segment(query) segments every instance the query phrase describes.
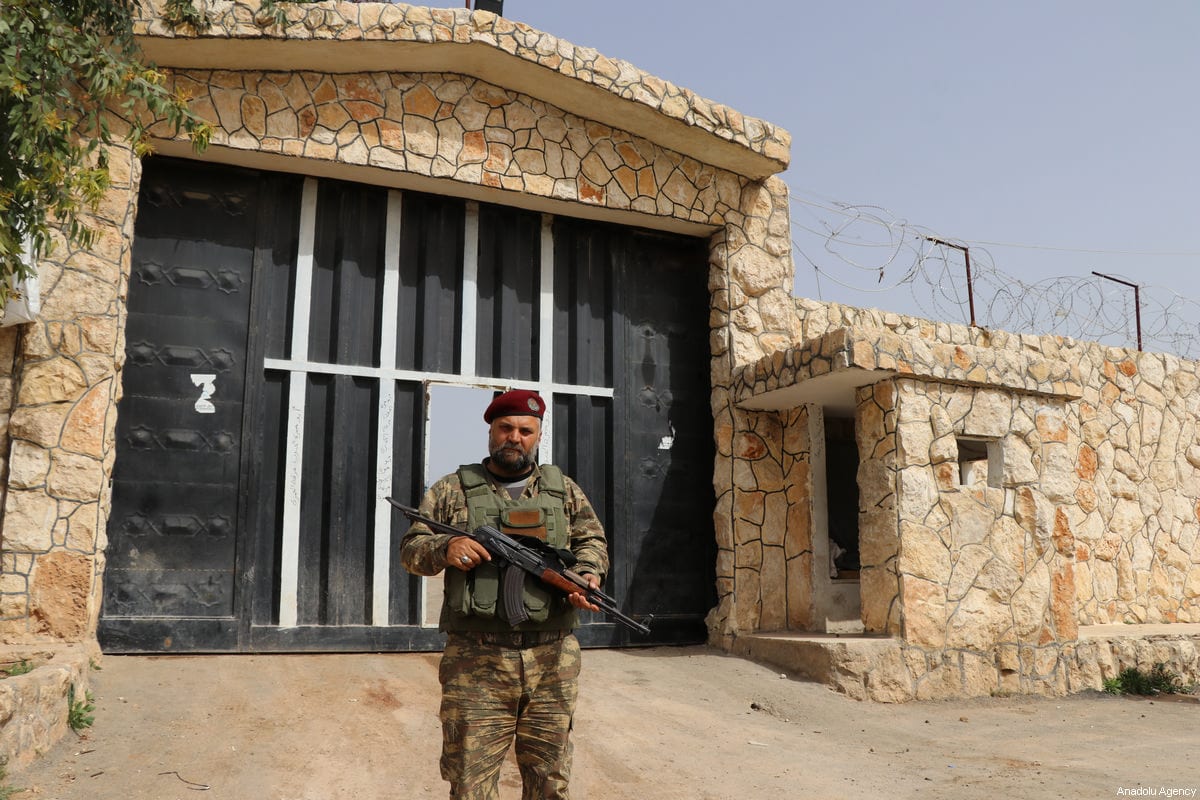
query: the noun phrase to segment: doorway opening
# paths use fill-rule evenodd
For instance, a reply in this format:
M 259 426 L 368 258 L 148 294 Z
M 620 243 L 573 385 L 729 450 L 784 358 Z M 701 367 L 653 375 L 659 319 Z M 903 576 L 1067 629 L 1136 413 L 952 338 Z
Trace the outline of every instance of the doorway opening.
M 494 395 L 493 390 L 467 386 L 431 384 L 427 389 L 426 438 L 427 443 L 422 485 L 424 491 L 440 478 L 453 472 L 461 465 L 481 461 L 486 451 L 486 426 L 481 416 Z M 423 578 L 421 620 L 422 627 L 436 627 L 440 616 L 443 598 L 443 574 Z
M 493 390 L 467 386 L 431 384 L 428 389 L 427 414 L 426 463 L 423 468 L 425 490 L 441 477 L 454 471 L 462 464 L 479 462 L 486 455 L 487 425 L 483 421 L 483 413 L 495 394 Z
M 858 580 L 860 567 L 859 546 L 859 494 L 857 477 L 859 458 L 853 418 L 825 417 L 827 479 L 826 484 L 829 544 L 829 577 L 838 580 Z

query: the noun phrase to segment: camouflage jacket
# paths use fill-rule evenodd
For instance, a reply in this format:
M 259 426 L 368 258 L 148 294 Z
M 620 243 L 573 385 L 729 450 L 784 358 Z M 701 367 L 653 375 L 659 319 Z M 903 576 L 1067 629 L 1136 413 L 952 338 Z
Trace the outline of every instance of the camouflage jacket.
M 579 573 L 591 573 L 603 581 L 609 568 L 609 558 L 604 530 L 584 492 L 572 479 L 563 475 L 566 492 L 564 508 L 569 529 L 569 548 L 579 561 L 572 569 Z M 408 572 L 419 575 L 436 575 L 444 569 L 450 535 L 434 533 L 422 523 L 414 523 L 403 538 L 400 548 L 401 563 Z M 424 516 L 463 529 L 467 528 L 468 518 L 466 499 L 457 471 L 440 479 L 430 487 L 422 499 L 418 510 Z M 536 465 L 521 497 L 525 498 L 538 496 L 541 474 Z M 493 491 L 508 497 L 494 482 L 489 481 Z

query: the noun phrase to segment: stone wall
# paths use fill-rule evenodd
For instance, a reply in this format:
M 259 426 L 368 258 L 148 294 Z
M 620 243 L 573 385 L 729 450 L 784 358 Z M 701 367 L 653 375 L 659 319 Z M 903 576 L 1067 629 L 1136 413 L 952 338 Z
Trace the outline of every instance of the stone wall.
M 902 639 L 882 636 L 854 637 L 809 636 L 784 633 L 764 633 L 738 636 L 731 644 L 731 651 L 776 666 L 792 675 L 818 681 L 853 698 L 887 703 L 1015 694 L 1056 696 L 1089 690 L 1100 691 L 1106 682 L 1130 667 L 1148 673 L 1159 663 L 1186 685 L 1200 683 L 1200 626 L 1191 623 L 1151 626 L 1101 626 L 1080 629 L 1080 641 L 1045 650 L 1055 654 L 1045 662 L 1048 671 L 1039 676 L 1022 674 L 991 653 L 970 649 L 931 650 L 908 645 Z
M 142 0 L 133 25 L 136 33 L 153 41 L 202 39 L 221 43 L 257 41 L 266 46 L 276 42 L 393 43 L 397 55 L 410 45 L 456 45 L 461 55 L 465 46 L 506 55 L 507 79 L 520 80 L 518 73 L 535 76 L 533 82 L 544 87 L 561 86 L 591 90 L 623 100 L 629 117 L 649 121 L 651 127 L 672 128 L 676 136 L 685 130 L 699 131 L 775 162 L 782 171 L 789 159 L 790 135 L 784 130 L 762 120 L 749 117 L 670 82 L 644 72 L 632 64 L 488 12 L 473 12 L 462 7 L 436 8 L 388 2 L 326 2 L 282 5 L 283 25 L 276 24 L 275 14 L 263 12 L 261 0 L 206 0 L 198 5 L 203 9 L 206 26 L 200 33 L 188 27 L 179 29 L 167 22 L 166 0 Z M 460 58 L 463 73 L 469 73 L 472 59 Z M 221 66 L 237 69 L 237 58 Z M 431 158 L 433 154 L 414 152 L 415 156 Z M 238 128 L 229 128 L 227 133 L 236 135 Z
M 776 178 L 745 186 L 738 208 L 727 215 L 728 225 L 711 237 L 709 258 L 710 320 L 713 388 L 710 399 L 715 425 L 716 451 L 713 480 L 717 499 L 714 527 L 718 546 L 717 569 L 718 604 L 707 618 L 712 643 L 728 648 L 739 631 L 808 625 L 811 618 L 811 572 L 812 568 L 810 447 L 806 409 L 784 414 L 749 411 L 737 406 L 736 382 L 743 367 L 785 347 L 792 341 L 796 318 L 791 291 L 792 276 L 789 204 L 786 186 Z
M 286 6 L 287 24 L 276 27 L 255 2 L 209 1 L 201 4 L 211 25 L 203 31 L 176 30 L 162 23 L 162 0 L 152 0 L 134 25 L 143 45 L 171 55 L 191 46 L 221 68 L 168 71 L 168 79 L 216 129 L 205 159 L 428 191 L 710 236 L 709 285 L 714 297 L 713 370 L 728 388 L 734 363 L 791 340 L 795 316 L 790 295 L 791 270 L 786 188 L 778 179 L 761 177 L 786 166 L 789 135 L 620 62 L 492 14 L 391 4 L 334 2 Z M 125 303 L 140 165 L 127 151 L 110 154 L 113 182 L 93 220 L 101 236 L 88 253 L 60 246 L 39 268 L 44 295 L 42 319 L 0 339 L 16 346 L 9 378 L 15 394 L 7 431 L 10 441 L 0 566 L 0 636 L 7 642 L 87 641 L 94 637 L 100 604 L 116 413 L 124 354 Z M 246 58 L 321 64 L 304 49 L 334 42 L 363 69 L 337 74 L 311 69 L 238 69 Z M 388 65 L 417 47 L 443 48 L 433 63 L 462 63 L 487 76 L 445 71 L 396 71 Z M 779 522 L 800 507 L 796 497 L 764 487 L 763 521 L 772 531 L 808 529 Z M 158 150 L 188 156 L 190 149 L 165 122 L 146 119 Z M 736 413 L 723 390 L 714 393 L 719 438 L 728 453 Z M 786 558 L 804 558 L 804 541 L 772 541 L 770 574 L 778 575 Z M 711 141 L 728 164 L 744 155 L 754 177 L 697 157 Z M 601 107 L 637 126 L 641 134 L 596 121 L 583 111 Z M 781 470 L 803 470 L 800 450 L 775 454 Z M 539 97 L 542 92 L 574 103 L 571 110 Z M 723 550 L 721 576 L 732 580 L 732 562 Z M 510 78 L 534 89 L 526 92 L 500 85 Z M 786 611 L 781 617 L 803 622 L 802 611 Z M 737 415 L 738 432 L 749 431 L 745 416 Z M 122 120 L 112 117 L 114 131 L 126 128 Z
M 45 753 L 69 730 L 69 719 L 72 701 L 82 710 L 88 703 L 92 669 L 98 669 L 100 654 L 94 643 L 53 646 L 29 650 L 0 646 L 0 663 L 7 669 L 24 663 L 33 667 L 32 671 L 8 677 L 0 677 L 0 761 L 10 769 L 20 768 L 36 757 Z
M 1144 353 L 1051 336 L 1018 335 L 797 299 L 794 343 L 739 362 L 729 381 L 733 410 L 729 509 L 753 508 L 753 513 L 734 513 L 731 562 L 735 569 L 713 639 L 734 650 L 781 649 L 783 640 L 736 643 L 744 633 L 806 629 L 785 614 L 794 598 L 740 569 L 757 555 L 759 541 L 809 541 L 821 531 L 767 531 L 768 518 L 753 501 L 767 463 L 773 467 L 790 450 L 783 444 L 788 422 L 803 414 L 803 387 L 833 378 L 854 383 L 859 465 L 862 622 L 867 632 L 890 636 L 890 645 L 825 653 L 829 681 L 852 694 L 882 700 L 924 699 L 1009 692 L 1052 694 L 1095 688 L 1126 665 L 1149 669 L 1151 655 L 1187 679 L 1197 673 L 1193 633 L 1158 635 L 1152 644 L 1129 645 L 1120 635 L 1081 637 L 1081 627 L 1116 622 L 1138 625 L 1200 622 L 1200 365 L 1168 355 Z M 812 471 L 769 471 L 767 503 L 775 496 L 813 503 Z M 759 442 L 752 434 L 776 430 L 779 440 Z M 811 455 L 815 433 L 811 433 L 796 455 Z M 786 524 L 804 524 L 792 513 Z
M 217 123 L 211 145 L 235 151 L 305 158 L 307 171 L 318 172 L 330 163 L 345 167 L 373 167 L 393 172 L 519 193 L 523 195 L 669 217 L 705 224 L 720 224 L 729 210 L 740 205 L 744 179 L 661 147 L 645 139 L 578 116 L 531 97 L 476 78 L 450 73 L 348 73 L 227 71 L 177 71 L 170 84 L 192 98 L 191 107 L 198 115 Z M 163 121 L 151 126 L 150 133 L 170 137 L 169 124 Z
M 900 537 L 898 533 L 898 459 L 896 441 L 898 402 L 896 387 L 890 380 L 856 390 L 856 436 L 859 452 L 858 482 L 860 494 L 859 521 L 860 587 L 862 616 L 865 632 L 898 634 L 902 632 L 901 609 Z
M 1060 473 L 1074 471 L 1068 452 L 1063 400 L 994 389 L 959 386 L 895 378 L 897 421 L 894 439 L 897 519 L 876 532 L 864 518 L 863 539 L 897 538 L 901 636 L 911 651 L 919 648 L 927 660 L 941 660 L 946 653 L 979 653 L 984 662 L 980 667 L 986 686 L 994 685 L 989 669 L 993 656 L 1001 674 L 1013 674 L 1024 691 L 1032 681 L 1056 681 L 1065 688 L 1061 647 L 1076 640 L 1077 626 L 1074 591 L 1074 541 L 1067 519 L 1074 497 L 1064 493 Z M 990 441 L 998 450 L 996 475 L 971 480 L 960 473 L 958 436 Z M 873 587 L 863 585 L 864 598 Z
M 754 413 L 745 416 L 744 426 L 717 456 L 729 459 L 734 467 L 730 483 L 721 485 L 715 517 L 718 547 L 717 580 L 719 604 L 709 617 L 709 625 L 730 633 L 739 630 L 805 628 L 812 618 L 812 572 L 810 447 L 808 442 L 807 409 L 800 409 L 785 415 Z
M 714 293 L 714 412 L 718 420 L 718 540 L 721 546 L 722 603 L 710 620 L 713 641 L 731 650 L 822 664 L 822 678 L 852 695 L 888 701 L 1006 693 L 1061 694 L 1099 686 L 1126 666 L 1149 669 L 1151 656 L 1187 679 L 1197 674 L 1193 626 L 1134 645 L 1117 634 L 1080 633 L 1111 622 L 1137 626 L 1200 621 L 1200 365 L 1166 354 L 1144 353 L 1058 337 L 1014 334 L 802 299 L 792 301 L 794 317 L 774 314 L 762 267 L 714 272 L 729 283 Z M 798 580 L 773 580 L 772 543 L 799 542 L 812 554 L 825 529 L 797 507 L 819 508 L 820 431 L 802 421 L 816 419 L 832 392 L 853 397 L 858 453 L 861 620 L 866 633 L 883 637 L 852 647 L 772 636 L 771 632 L 822 631 L 822 619 L 795 614 Z M 811 559 L 807 601 L 820 605 L 811 580 L 822 566 Z M 781 523 L 806 529 L 770 530 Z
M 43 298 L 40 319 L 22 326 L 16 344 L 11 375 L 16 390 L 7 427 L 9 443 L 7 490 L 4 500 L 3 547 L 0 557 L 0 636 L 6 644 L 41 641 L 81 642 L 93 637 L 99 612 L 99 584 L 103 572 L 110 480 L 114 456 L 115 405 L 120 393 L 119 375 L 124 356 L 124 301 L 140 165 L 129 150 L 117 148 L 109 152 L 111 185 L 98 209 L 85 219 L 98 235 L 90 251 L 71 247 L 60 238 L 50 256 L 37 264 Z
M 1041 531 L 1071 542 L 1077 624 L 1200 622 L 1200 364 L 1167 354 L 1145 353 L 1053 336 L 1018 335 L 800 299 L 797 303 L 799 336 L 816 336 L 848 326 L 858 330 L 879 330 L 911 343 L 909 349 L 951 344 L 967 352 L 990 353 L 994 364 L 1022 363 L 1018 373 L 1049 372 L 1042 386 L 987 376 L 978 385 L 1003 387 L 1045 397 L 1061 395 L 1069 402 L 1028 409 L 1009 422 L 1027 433 L 1025 438 L 1008 437 L 1009 485 L 1030 484 L 1036 468 L 1045 500 L 1033 503 Z M 1069 364 L 1072 374 L 1065 382 L 1054 379 L 1055 364 Z M 948 380 L 970 384 L 968 366 L 962 376 L 950 375 Z
M 1200 365 L 1168 355 L 1130 352 L 1122 349 L 1078 346 L 1078 356 L 1088 376 L 1084 398 L 1079 402 L 1076 507 L 1068 521 L 1078 543 L 1076 586 L 1082 623 L 1135 622 L 1200 622 L 1200 413 Z

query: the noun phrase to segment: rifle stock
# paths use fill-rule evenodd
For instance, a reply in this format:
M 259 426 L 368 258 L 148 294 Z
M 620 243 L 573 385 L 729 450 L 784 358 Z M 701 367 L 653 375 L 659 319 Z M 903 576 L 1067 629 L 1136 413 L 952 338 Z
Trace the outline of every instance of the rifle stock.
M 436 532 L 457 536 L 465 536 L 479 542 L 494 558 L 531 574 L 546 584 L 566 594 L 582 593 L 588 602 L 636 632 L 648 634 L 652 616 L 648 615 L 640 622 L 620 611 L 614 598 L 597 589 L 593 589 L 582 576 L 563 566 L 558 558 L 523 544 L 491 526 L 482 526 L 472 533 L 421 515 L 417 509 L 406 506 L 388 496 L 387 501 L 413 522 L 420 522 Z

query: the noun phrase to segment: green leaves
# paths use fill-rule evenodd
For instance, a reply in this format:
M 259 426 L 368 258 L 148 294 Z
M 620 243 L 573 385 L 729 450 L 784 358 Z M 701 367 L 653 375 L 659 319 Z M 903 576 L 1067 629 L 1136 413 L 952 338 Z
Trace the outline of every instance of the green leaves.
M 68 716 L 67 721 L 70 728 L 77 733 L 82 730 L 94 724 L 94 716 L 92 712 L 95 710 L 93 694 L 89 691 L 85 692 L 85 698 L 81 700 L 76 700 L 75 687 L 72 683 L 68 690 Z
M 194 31 L 202 31 L 209 27 L 208 21 L 204 14 L 197 9 L 191 0 L 167 0 L 163 10 L 164 19 L 175 29 L 190 28 Z
M 1125 694 L 1147 696 L 1189 693 L 1192 689 L 1183 684 L 1178 674 L 1166 668 L 1164 663 L 1156 662 L 1147 674 L 1136 667 L 1126 667 L 1117 676 L 1104 680 L 1103 685 L 1104 691 L 1111 694 Z
M 103 146 L 128 143 L 140 157 L 149 149 L 144 119 L 165 119 L 175 132 L 185 131 L 198 151 L 207 146 L 212 129 L 189 111 L 186 99 L 166 89 L 164 75 L 143 63 L 132 32 L 133 0 L 5 0 L 0 6 L 0 293 L 0 304 L 11 295 L 14 277 L 24 277 L 29 270 L 21 255 L 25 242 L 31 245 L 29 262 L 51 251 L 53 219 L 71 246 L 90 247 L 95 235 L 85 221 L 87 210 L 96 208 L 110 182 Z M 105 113 L 119 114 L 127 123 L 114 132 Z

